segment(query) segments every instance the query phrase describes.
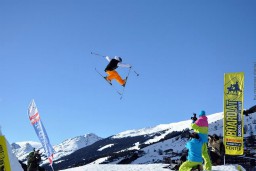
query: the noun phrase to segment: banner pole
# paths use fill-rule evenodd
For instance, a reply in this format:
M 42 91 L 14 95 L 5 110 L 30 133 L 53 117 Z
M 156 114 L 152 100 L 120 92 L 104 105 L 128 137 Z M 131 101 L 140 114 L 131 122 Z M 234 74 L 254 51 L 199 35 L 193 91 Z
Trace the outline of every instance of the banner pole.
M 224 153 L 224 165 L 226 165 L 226 160 L 225 162 L 226 158 L 226 155 Z
M 52 171 L 54 171 L 53 165 L 50 165 L 52 169 Z

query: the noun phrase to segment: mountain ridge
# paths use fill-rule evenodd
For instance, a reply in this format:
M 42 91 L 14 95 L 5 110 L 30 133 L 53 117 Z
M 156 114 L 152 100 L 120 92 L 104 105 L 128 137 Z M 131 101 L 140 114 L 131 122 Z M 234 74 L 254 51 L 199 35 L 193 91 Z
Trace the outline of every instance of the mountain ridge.
M 184 148 L 187 140 L 186 136 L 190 131 L 191 119 L 169 124 L 162 124 L 152 127 L 124 131 L 106 138 L 102 138 L 87 146 L 79 146 L 79 148 L 74 147 L 69 139 L 65 140 L 63 144 L 72 149 L 77 149 L 61 155 L 55 154 L 54 165 L 55 169 L 63 169 L 80 166 L 98 161 L 102 163 L 117 164 L 140 164 L 164 162 L 166 156 L 176 160 Z M 219 112 L 211 115 L 207 115 L 209 123 L 209 134 L 216 134 L 222 136 L 223 132 L 223 112 Z M 256 127 L 253 127 L 254 122 L 256 126 L 256 116 L 252 115 L 248 117 L 244 117 L 244 123 L 246 128 L 245 137 L 249 137 L 252 133 L 256 135 Z M 44 157 L 45 161 L 41 164 L 47 167 L 48 161 Z M 74 141 L 77 138 L 70 138 Z M 54 146 L 56 149 L 58 146 Z

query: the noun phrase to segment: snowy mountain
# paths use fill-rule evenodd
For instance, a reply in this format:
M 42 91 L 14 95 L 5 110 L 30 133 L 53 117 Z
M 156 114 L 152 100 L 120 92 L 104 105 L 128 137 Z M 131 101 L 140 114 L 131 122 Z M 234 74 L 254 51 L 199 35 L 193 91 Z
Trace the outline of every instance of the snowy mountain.
M 98 164 L 102 163 L 107 164 L 141 164 L 164 163 L 166 158 L 173 160 L 179 158 L 183 150 L 188 139 L 186 136 L 190 130 L 191 120 L 187 120 L 176 123 L 163 124 L 152 127 L 135 130 L 128 130 L 112 136 L 102 139 L 99 138 L 86 144 L 85 138 L 79 136 L 65 141 L 59 145 L 54 146 L 56 153 L 54 159 L 54 168 L 59 170 L 81 166 L 91 163 L 92 164 Z M 208 115 L 209 127 L 209 134 L 216 134 L 221 136 L 223 132 L 223 113 L 215 113 L 217 114 Z M 248 137 L 252 135 L 256 135 L 256 115 L 254 114 L 248 117 L 244 117 L 245 137 Z M 29 145 L 23 146 L 19 143 L 17 143 L 13 145 L 13 150 L 16 150 L 15 154 L 21 159 L 22 153 L 17 152 L 17 145 L 21 146 L 19 149 L 23 148 L 24 154 L 27 149 L 31 149 Z M 47 168 L 46 161 L 42 164 Z
M 91 133 L 92 134 L 88 134 L 68 139 L 64 141 L 58 145 L 53 146 L 54 150 L 55 150 L 54 159 L 56 160 L 62 157 L 69 155 L 77 150 L 90 145 L 102 139 L 96 135 Z M 25 142 L 19 142 L 13 143 L 11 144 L 12 150 L 13 153 L 17 156 L 20 161 L 26 161 L 26 158 L 31 151 L 33 151 L 33 148 L 39 149 L 42 154 L 42 159 L 44 164 L 48 163 L 48 160 L 47 160 L 42 147 L 41 143 L 37 142 L 29 141 Z
M 153 127 L 140 129 L 138 130 L 130 130 L 122 132 L 114 136 L 113 137 L 113 138 L 117 138 L 132 137 L 144 135 L 151 135 L 162 131 L 166 131 L 165 134 L 161 135 L 163 136 L 171 132 L 176 131 L 182 131 L 186 129 L 190 128 L 191 120 L 185 120 L 187 121 L 176 122 L 178 123 L 163 124 Z M 219 126 L 221 129 L 222 125 L 223 113 L 221 112 L 222 113 L 218 113 L 210 115 L 207 116 L 210 125 L 211 126 L 213 122 L 220 121 Z M 211 131 L 211 127 L 210 127 L 209 134 L 211 134 L 210 131 Z M 214 132 L 216 133 L 215 130 Z M 156 140 L 157 142 L 157 139 Z
M 26 142 L 20 142 L 12 143 L 11 145 L 12 151 L 18 158 L 18 159 L 22 161 L 26 159 L 27 155 L 32 151 L 33 151 L 33 148 L 39 149 L 43 146 L 40 145 L 42 144 L 38 142 L 28 141 Z
M 87 134 L 83 136 L 80 136 L 73 138 L 68 139 L 61 143 L 61 144 L 54 146 L 54 150 L 57 152 L 54 154 L 54 158 L 57 159 L 68 155 L 80 149 L 90 145 L 102 139 L 96 135 L 91 133 L 92 134 Z

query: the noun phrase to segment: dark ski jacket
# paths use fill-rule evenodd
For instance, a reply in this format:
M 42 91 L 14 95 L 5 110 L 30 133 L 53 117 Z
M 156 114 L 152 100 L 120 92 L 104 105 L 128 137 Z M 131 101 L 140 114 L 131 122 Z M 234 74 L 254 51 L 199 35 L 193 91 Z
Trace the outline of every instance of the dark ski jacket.
M 105 71 L 112 71 L 118 68 L 118 65 L 119 61 L 115 59 L 111 59 L 108 65 L 106 66 Z
M 106 57 L 106 58 L 109 62 L 110 63 L 106 66 L 105 71 L 105 72 L 108 71 L 112 71 L 118 68 L 119 67 L 124 67 L 128 68 L 132 66 L 128 64 L 124 64 L 117 60 L 113 58 L 111 58 L 107 56 Z
M 38 171 L 39 169 L 39 164 L 41 160 L 41 157 L 39 153 L 34 151 L 32 152 L 28 155 L 28 160 L 27 164 L 28 166 L 27 171 Z

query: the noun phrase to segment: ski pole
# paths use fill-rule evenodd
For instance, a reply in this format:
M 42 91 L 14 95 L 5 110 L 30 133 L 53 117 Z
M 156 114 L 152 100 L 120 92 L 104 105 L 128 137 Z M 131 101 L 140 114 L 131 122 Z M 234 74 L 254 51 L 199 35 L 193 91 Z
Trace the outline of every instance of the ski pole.
M 91 52 L 92 55 L 101 56 L 102 57 L 106 57 L 106 56 L 93 52 Z
M 134 70 L 133 70 L 136 75 L 139 76 L 139 74 Z
M 126 80 L 127 82 L 131 69 L 130 67 L 128 73 L 126 77 Z M 122 100 L 125 88 L 126 87 L 123 87 L 123 91 L 121 95 L 120 100 Z
M 132 69 L 137 76 L 139 76 L 139 74 L 133 69 Z

